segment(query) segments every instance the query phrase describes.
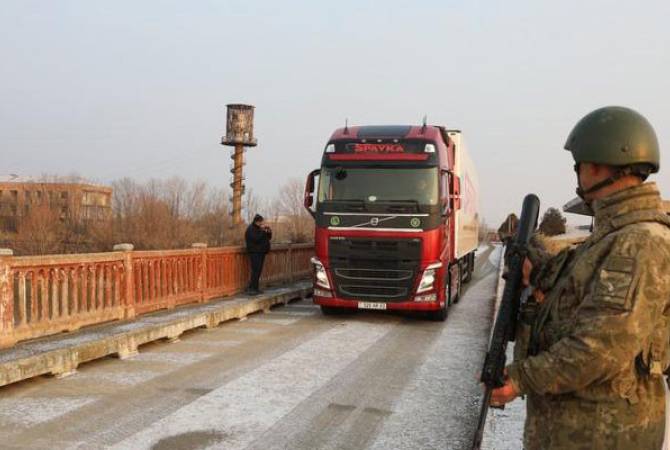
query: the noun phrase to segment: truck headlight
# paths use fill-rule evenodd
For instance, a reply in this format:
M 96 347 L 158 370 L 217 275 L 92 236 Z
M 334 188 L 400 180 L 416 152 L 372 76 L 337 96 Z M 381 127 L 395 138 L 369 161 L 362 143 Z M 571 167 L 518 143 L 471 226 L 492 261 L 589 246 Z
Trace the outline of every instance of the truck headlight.
M 433 289 L 435 284 L 436 276 L 436 271 L 443 265 L 439 262 L 427 266 L 423 273 L 423 274 L 416 292 L 419 293 L 425 292 Z
M 312 265 L 313 264 L 315 272 L 315 280 L 317 285 L 326 289 L 331 289 L 331 288 L 326 271 L 322 263 L 316 258 L 312 256 L 311 261 Z

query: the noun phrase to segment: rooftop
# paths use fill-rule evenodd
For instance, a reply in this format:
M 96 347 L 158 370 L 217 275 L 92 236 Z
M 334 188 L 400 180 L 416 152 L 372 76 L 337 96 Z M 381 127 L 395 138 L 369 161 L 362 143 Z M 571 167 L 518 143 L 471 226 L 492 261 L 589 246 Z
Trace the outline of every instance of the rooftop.
M 30 183 L 46 185 L 50 185 L 58 189 L 62 189 L 69 186 L 77 186 L 81 188 L 92 188 L 111 191 L 111 187 L 106 185 L 92 182 L 82 177 L 75 177 L 43 176 L 39 177 L 23 176 L 15 174 L 10 174 L 6 175 L 0 175 L 0 183 L 14 183 L 19 184 Z
M 30 177 L 22 176 L 15 174 L 10 174 L 6 175 L 0 175 L 0 182 L 15 182 L 19 183 L 30 182 L 35 182 L 36 180 L 34 178 Z

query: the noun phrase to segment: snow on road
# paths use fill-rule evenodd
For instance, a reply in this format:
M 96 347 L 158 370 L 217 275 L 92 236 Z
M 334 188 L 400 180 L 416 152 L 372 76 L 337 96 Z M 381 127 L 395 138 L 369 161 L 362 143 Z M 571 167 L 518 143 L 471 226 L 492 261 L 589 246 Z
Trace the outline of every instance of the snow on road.
M 491 258 L 496 264 L 482 270 L 489 273 L 479 279 L 473 281 L 460 303 L 453 308 L 440 337 L 394 407 L 394 413 L 385 423 L 376 442 L 371 448 L 375 450 L 394 449 L 463 449 L 470 448 L 479 411 L 478 405 L 483 392 L 475 375 L 480 371 L 488 342 L 488 333 L 491 321 L 492 304 L 495 290 L 497 260 Z M 495 252 L 499 256 L 499 248 Z
M 380 324 L 345 322 L 341 326 L 329 331 L 247 374 L 213 391 L 135 435 L 113 447 L 118 450 L 125 449 L 130 450 L 151 449 L 158 441 L 165 440 L 167 430 L 178 430 L 180 434 L 199 432 L 213 432 L 225 439 L 212 444 L 209 448 L 220 450 L 244 448 L 260 433 L 268 428 L 355 359 L 363 352 L 392 329 L 394 323 Z M 314 355 L 320 355 L 319 363 L 315 364 Z M 179 436 L 167 436 L 174 440 Z

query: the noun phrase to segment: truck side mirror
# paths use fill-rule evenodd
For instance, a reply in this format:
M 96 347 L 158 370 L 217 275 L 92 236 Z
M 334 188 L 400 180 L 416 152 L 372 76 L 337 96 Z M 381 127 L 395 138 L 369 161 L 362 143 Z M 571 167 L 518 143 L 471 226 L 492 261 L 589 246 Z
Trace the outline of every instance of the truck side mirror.
M 448 216 L 451 210 L 450 205 L 450 194 L 449 190 L 450 182 L 449 184 L 450 173 L 448 170 L 442 169 L 440 173 L 440 196 L 441 200 L 440 205 L 440 210 L 442 217 Z
M 448 216 L 450 211 L 449 203 L 448 200 L 446 200 L 442 202 L 441 207 L 441 215 L 444 217 Z
M 306 183 L 304 195 L 304 206 L 313 218 L 315 216 L 315 212 L 312 207 L 314 203 L 315 177 L 320 173 L 320 169 L 316 169 L 309 173 Z

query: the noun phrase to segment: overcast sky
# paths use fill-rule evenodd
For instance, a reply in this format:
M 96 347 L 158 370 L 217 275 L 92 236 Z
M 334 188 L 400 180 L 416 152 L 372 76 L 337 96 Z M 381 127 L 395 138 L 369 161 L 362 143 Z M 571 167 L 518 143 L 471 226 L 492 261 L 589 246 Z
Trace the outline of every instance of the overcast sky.
M 255 104 L 257 147 L 248 151 L 247 187 L 267 198 L 289 177 L 302 178 L 319 163 L 324 144 L 331 132 L 348 118 L 351 125 L 417 123 L 427 114 L 429 122 L 463 130 L 480 176 L 482 213 L 489 223 L 497 225 L 509 211 L 518 211 L 524 193 L 537 192 L 544 206 L 560 206 L 574 196 L 575 182 L 570 154 L 561 149 L 570 130 L 579 118 L 597 107 L 613 104 L 634 107 L 654 124 L 662 147 L 664 173 L 655 177 L 665 197 L 670 199 L 670 1 L 628 2 L 596 1 L 381 1 L 182 1 L 3 0 L 0 12 L 0 142 L 3 158 L 2 174 L 75 173 L 104 182 L 127 176 L 139 179 L 176 175 L 221 186 L 230 182 L 228 150 L 218 144 L 225 129 L 225 105 L 234 101 Z

